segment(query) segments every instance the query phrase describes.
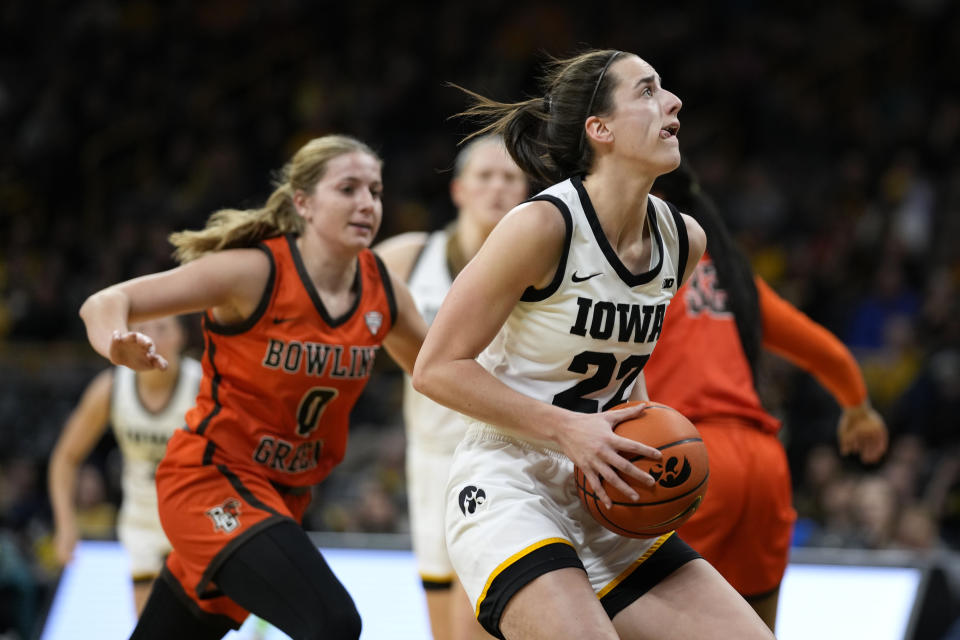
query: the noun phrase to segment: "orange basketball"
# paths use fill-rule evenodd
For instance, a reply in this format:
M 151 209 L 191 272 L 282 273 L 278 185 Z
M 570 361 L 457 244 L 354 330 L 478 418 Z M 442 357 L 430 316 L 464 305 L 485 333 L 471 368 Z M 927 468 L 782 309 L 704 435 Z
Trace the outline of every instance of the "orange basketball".
M 638 457 L 631 460 L 635 465 L 651 474 L 658 482 L 652 487 L 640 486 L 630 478 L 623 478 L 641 496 L 634 502 L 615 488 L 605 485 L 604 489 L 614 505 L 607 510 L 588 484 L 581 470 L 575 467 L 575 479 L 578 495 L 583 505 L 597 521 L 610 530 L 625 536 L 640 538 L 654 537 L 674 530 L 691 517 L 703 500 L 708 484 L 709 472 L 706 448 L 699 433 L 691 422 L 675 409 L 659 403 L 649 403 L 647 409 L 637 418 L 622 422 L 613 429 L 617 434 L 657 448 L 662 452 L 662 460 L 654 461 L 644 457 Z M 614 408 L 633 406 L 639 402 L 628 402 Z

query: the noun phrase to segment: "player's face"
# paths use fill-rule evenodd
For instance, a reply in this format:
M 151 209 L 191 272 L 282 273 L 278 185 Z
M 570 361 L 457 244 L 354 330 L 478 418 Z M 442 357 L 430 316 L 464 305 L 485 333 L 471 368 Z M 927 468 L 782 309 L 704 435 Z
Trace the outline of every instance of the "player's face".
M 364 152 L 357 151 L 340 155 L 328 161 L 324 175 L 309 194 L 298 192 L 294 200 L 300 214 L 304 217 L 310 230 L 330 242 L 350 251 L 357 251 L 370 245 L 379 228 L 382 218 L 382 183 L 380 163 L 378 159 Z
M 173 317 L 164 317 L 131 324 L 131 330 L 140 332 L 152 338 L 155 344 L 157 352 L 166 359 L 170 361 L 178 357 L 185 344 L 185 333 L 179 321 Z
M 616 76 L 618 81 L 613 93 L 614 112 L 603 119 L 613 134 L 614 146 L 617 153 L 642 163 L 647 171 L 654 176 L 669 172 L 679 166 L 680 154 L 677 133 L 679 126 L 677 115 L 682 105 L 678 97 L 661 86 L 659 76 L 651 65 L 634 55 L 627 55 L 615 61 L 607 72 Z
M 510 157 L 505 147 L 498 142 L 488 142 L 480 144 L 472 149 L 460 174 L 451 184 L 451 196 L 462 217 L 469 223 L 477 224 L 489 232 L 503 216 L 527 197 L 528 189 L 526 178 L 522 171 Z

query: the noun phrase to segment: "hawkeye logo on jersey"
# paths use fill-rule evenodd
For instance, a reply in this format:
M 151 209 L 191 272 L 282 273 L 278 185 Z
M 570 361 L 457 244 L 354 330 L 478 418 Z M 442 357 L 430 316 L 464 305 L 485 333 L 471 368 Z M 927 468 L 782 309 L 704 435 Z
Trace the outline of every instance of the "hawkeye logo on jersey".
M 464 515 L 473 514 L 481 506 L 486 502 L 486 495 L 483 489 L 471 485 L 464 488 L 460 493 L 458 499 L 459 508 Z
M 576 321 L 569 331 L 572 335 L 585 336 L 589 333 L 591 338 L 602 340 L 614 339 L 620 342 L 651 343 L 656 342 L 662 330 L 667 304 L 646 305 L 615 303 L 607 301 L 596 301 L 583 297 L 577 297 L 578 311 Z
M 383 316 L 379 311 L 368 311 L 364 316 L 365 322 L 372 335 L 377 335 L 380 328 L 382 326 Z
M 221 504 L 206 510 L 206 514 L 213 522 L 215 531 L 219 531 L 225 533 L 231 533 L 240 526 L 239 516 L 241 509 L 241 504 L 239 500 L 231 497 L 227 499 Z
M 321 376 L 328 375 L 333 378 L 368 378 L 371 372 L 378 346 L 353 346 L 333 345 L 318 343 L 270 339 L 266 349 L 265 357 L 262 363 L 264 367 L 292 374 L 303 372 L 310 376 Z M 374 322 L 382 322 L 382 315 L 377 312 L 370 312 L 378 315 L 379 319 L 367 318 L 368 327 Z

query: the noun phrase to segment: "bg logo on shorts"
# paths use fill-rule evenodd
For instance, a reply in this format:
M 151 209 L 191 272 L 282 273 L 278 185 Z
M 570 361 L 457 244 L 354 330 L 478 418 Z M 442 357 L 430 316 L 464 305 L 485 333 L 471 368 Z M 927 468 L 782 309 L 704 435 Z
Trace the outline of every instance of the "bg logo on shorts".
M 467 486 L 460 492 L 458 500 L 460 510 L 465 515 L 474 513 L 479 505 L 484 504 L 486 497 L 484 490 L 473 486 Z
M 240 501 L 234 498 L 229 498 L 220 505 L 208 509 L 205 513 L 214 522 L 214 531 L 221 531 L 225 533 L 230 533 L 240 526 L 239 517 L 241 504 Z

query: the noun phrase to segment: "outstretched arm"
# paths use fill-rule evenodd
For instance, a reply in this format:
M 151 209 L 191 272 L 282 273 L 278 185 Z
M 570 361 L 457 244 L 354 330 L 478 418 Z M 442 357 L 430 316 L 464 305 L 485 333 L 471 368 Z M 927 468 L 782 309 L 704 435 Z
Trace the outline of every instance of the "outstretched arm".
M 129 330 L 128 323 L 164 316 L 184 314 L 211 309 L 216 320 L 225 324 L 242 320 L 251 314 L 259 301 L 269 276 L 269 259 L 258 249 L 236 249 L 208 255 L 180 267 L 113 285 L 90 296 L 81 307 L 80 315 L 85 324 L 89 341 L 95 350 L 114 364 L 124 365 L 136 370 L 165 369 L 168 363 L 156 352 L 153 340 L 147 335 Z
M 775 293 L 761 278 L 756 277 L 763 328 L 763 344 L 765 348 L 783 357 L 814 376 L 822 386 L 830 392 L 843 409 L 838 428 L 838 443 L 843 454 L 858 453 L 863 462 L 874 463 L 885 453 L 888 443 L 887 429 L 882 419 L 870 404 L 862 374 L 852 354 L 836 336 Z
M 113 369 L 108 369 L 97 375 L 86 388 L 79 403 L 70 415 L 60 435 L 51 455 L 48 466 L 48 487 L 54 519 L 54 550 L 58 561 L 63 565 L 70 560 L 78 538 L 74 498 L 78 468 L 90 453 L 104 432 L 108 424 L 110 399 L 113 380 Z

